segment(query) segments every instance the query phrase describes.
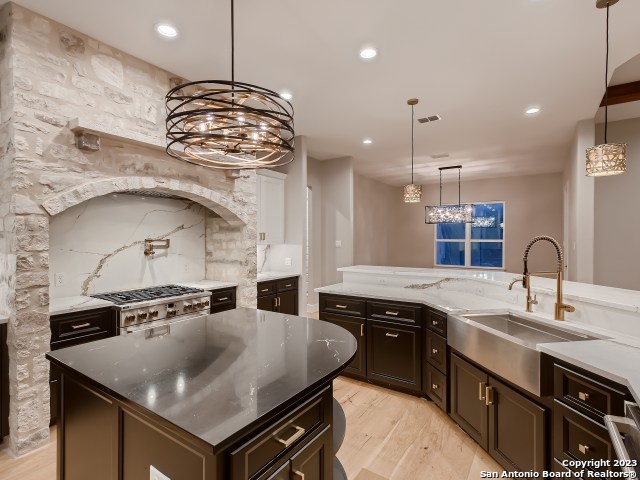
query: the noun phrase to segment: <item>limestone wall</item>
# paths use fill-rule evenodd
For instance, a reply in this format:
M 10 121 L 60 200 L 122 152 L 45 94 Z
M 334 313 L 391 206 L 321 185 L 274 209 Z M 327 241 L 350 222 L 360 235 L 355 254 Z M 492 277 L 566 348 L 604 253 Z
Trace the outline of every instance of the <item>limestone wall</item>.
M 78 150 L 67 122 L 79 116 L 110 129 L 129 132 L 142 137 L 156 137 L 164 133 L 164 97 L 174 76 L 169 73 L 14 4 L 6 4 L 0 17 L 1 106 L 0 145 L 3 155 L 0 161 L 0 237 L 0 312 L 9 314 L 10 390 L 10 422 L 12 447 L 17 454 L 25 453 L 42 444 L 48 437 L 49 410 L 48 363 L 44 357 L 50 342 L 48 306 L 49 300 L 49 217 L 90 198 L 118 191 L 154 189 L 171 192 L 202 203 L 221 216 L 208 221 L 206 278 L 239 280 L 238 302 L 239 306 L 255 306 L 256 286 L 256 224 L 255 174 L 250 172 L 233 181 L 222 172 L 191 165 L 171 158 L 159 150 L 103 138 L 98 153 Z M 14 257 L 16 266 L 14 287 L 11 264 Z M 15 295 L 15 312 L 11 299 Z

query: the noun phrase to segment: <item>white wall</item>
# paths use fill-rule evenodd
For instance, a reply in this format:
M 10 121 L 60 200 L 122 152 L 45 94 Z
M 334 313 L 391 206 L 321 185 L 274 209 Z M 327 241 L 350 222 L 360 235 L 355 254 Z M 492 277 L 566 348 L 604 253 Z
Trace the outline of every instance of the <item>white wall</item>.
M 148 197 L 119 194 L 91 199 L 52 217 L 50 223 L 50 296 L 59 297 L 140 288 L 184 281 L 205 279 L 205 216 L 206 208 L 188 200 Z M 144 239 L 165 236 L 172 242 L 168 250 L 158 250 L 154 256 L 144 256 Z M 64 286 L 56 286 L 55 276 L 58 272 L 64 275 Z
M 637 251 L 640 240 L 640 220 L 638 220 L 637 210 L 640 202 L 640 118 L 609 123 L 608 136 L 608 143 L 627 143 L 627 172 L 621 175 L 595 178 L 595 225 L 594 264 L 594 283 L 604 285 L 635 290 L 640 290 L 640 256 Z M 596 140 L 598 144 L 604 143 L 604 125 L 596 125 Z
M 594 178 L 586 176 L 586 149 L 595 144 L 595 128 L 593 120 L 583 120 L 577 124 L 576 132 L 569 157 L 563 175 L 563 186 L 568 204 L 564 206 L 569 218 L 565 218 L 565 231 L 568 235 L 565 241 L 565 263 L 567 267 L 567 279 L 578 282 L 593 283 L 594 277 L 594 213 L 595 183 Z

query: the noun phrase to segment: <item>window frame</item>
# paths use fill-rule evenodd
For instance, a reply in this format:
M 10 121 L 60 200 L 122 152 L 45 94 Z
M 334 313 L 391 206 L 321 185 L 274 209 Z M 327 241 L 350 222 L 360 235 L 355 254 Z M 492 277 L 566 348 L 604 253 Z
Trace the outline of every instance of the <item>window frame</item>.
M 506 271 L 505 263 L 506 255 L 506 225 L 507 221 L 506 208 L 506 202 L 495 200 L 493 201 L 465 202 L 474 206 L 478 205 L 495 204 L 502 204 L 503 212 L 503 222 L 505 226 L 502 239 L 471 239 L 471 229 L 472 223 L 465 224 L 465 239 L 437 239 L 438 229 L 436 224 L 434 230 L 434 247 L 433 251 L 434 257 L 434 267 L 452 269 L 479 270 L 489 270 Z M 472 243 L 494 243 L 497 242 L 502 243 L 502 267 L 489 267 L 471 266 L 471 247 Z M 451 242 L 464 243 L 465 259 L 465 265 L 449 265 L 437 263 L 437 252 L 438 242 Z M 456 204 L 447 204 L 450 205 L 458 205 Z

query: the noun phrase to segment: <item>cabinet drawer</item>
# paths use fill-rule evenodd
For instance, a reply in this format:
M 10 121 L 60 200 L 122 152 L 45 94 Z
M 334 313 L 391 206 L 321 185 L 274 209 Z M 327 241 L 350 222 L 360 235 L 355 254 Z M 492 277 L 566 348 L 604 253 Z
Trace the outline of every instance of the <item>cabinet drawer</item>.
M 554 404 L 554 456 L 559 460 L 608 460 L 613 461 L 616 457 L 607 429 L 602 425 L 575 410 L 573 410 L 555 399 Z M 603 470 L 611 470 L 616 468 L 604 466 Z M 594 468 L 586 467 L 592 470 Z
M 426 333 L 426 348 L 425 357 L 428 363 L 429 363 L 445 374 L 447 373 L 447 362 L 448 358 L 447 351 L 447 340 L 431 331 L 427 330 Z
M 95 310 L 52 316 L 50 320 L 51 334 L 51 343 L 74 339 L 91 335 L 103 334 L 104 333 L 111 335 L 115 334 L 115 319 L 111 309 L 97 309 Z
M 291 290 L 297 290 L 298 286 L 298 279 L 296 278 L 288 278 L 277 281 L 277 291 L 280 292 Z
M 555 363 L 554 368 L 554 395 L 556 399 L 563 401 L 582 413 L 603 422 L 603 417 L 608 414 L 622 416 L 624 415 L 624 401 L 626 394 L 621 386 L 620 390 L 602 383 L 597 380 L 571 370 Z
M 50 343 L 50 347 L 52 351 L 72 346 L 86 343 L 98 340 L 109 338 L 116 335 L 112 334 L 114 333 L 103 331 L 93 332 L 87 335 L 73 337 L 63 340 Z
M 367 318 L 386 321 L 394 321 L 418 325 L 422 325 L 420 320 L 422 307 L 404 304 L 378 302 L 369 300 L 367 303 Z
M 332 399 L 331 390 L 327 388 L 279 422 L 254 437 L 231 453 L 231 477 L 235 480 L 246 480 L 253 477 L 280 455 L 287 450 L 308 438 L 311 434 L 328 425 L 332 422 L 331 414 L 332 410 Z
M 212 309 L 219 306 L 231 304 L 235 304 L 236 300 L 236 289 L 228 289 L 226 290 L 218 290 L 212 292 L 211 301 L 210 299 Z
M 446 338 L 447 326 L 447 318 L 446 314 L 439 313 L 432 310 L 429 310 L 427 314 L 427 327 L 434 332 Z
M 273 294 L 276 292 L 276 282 L 274 281 L 270 281 L 268 282 L 262 282 L 257 284 L 258 293 L 257 291 L 257 293 L 258 297 Z
M 441 409 L 445 412 L 447 412 L 447 377 L 430 364 L 426 364 L 426 370 L 424 390 L 432 401 Z
M 365 308 L 366 304 L 365 300 L 351 297 L 331 296 L 320 296 L 320 312 L 330 312 L 353 316 L 364 317 L 366 313 L 366 309 Z

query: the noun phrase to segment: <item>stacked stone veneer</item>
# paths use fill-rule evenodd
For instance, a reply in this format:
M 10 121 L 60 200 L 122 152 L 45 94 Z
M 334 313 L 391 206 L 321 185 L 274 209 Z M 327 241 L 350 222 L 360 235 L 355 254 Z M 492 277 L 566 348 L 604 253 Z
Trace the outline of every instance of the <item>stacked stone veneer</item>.
M 0 314 L 9 315 L 10 395 L 11 448 L 18 454 L 26 453 L 47 441 L 49 433 L 49 366 L 43 354 L 49 350 L 49 282 L 48 259 L 50 217 L 95 196 L 131 190 L 155 190 L 176 194 L 203 204 L 216 213 L 207 218 L 206 276 L 210 279 L 239 281 L 238 305 L 255 307 L 256 285 L 256 224 L 255 174 L 248 173 L 235 180 L 227 178 L 225 173 L 183 163 L 151 148 L 103 138 L 100 151 L 89 153 L 77 149 L 67 122 L 78 117 L 102 125 L 105 129 L 131 132 L 134 136 L 156 138 L 164 133 L 164 96 L 171 84 L 171 74 L 9 2 L 0 11 L 0 264 Z

